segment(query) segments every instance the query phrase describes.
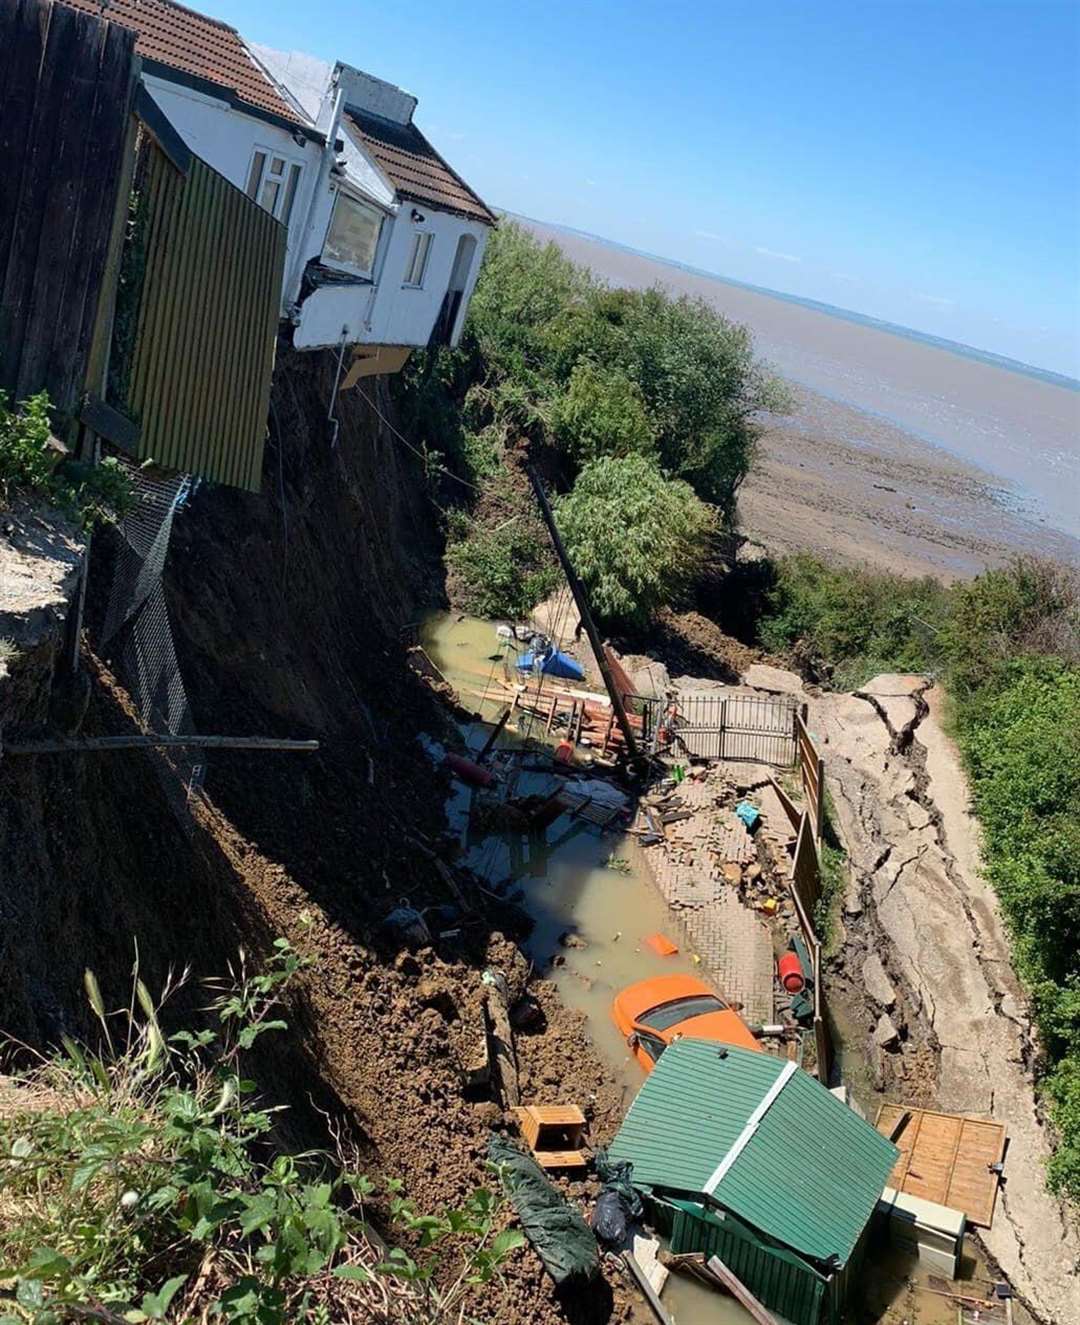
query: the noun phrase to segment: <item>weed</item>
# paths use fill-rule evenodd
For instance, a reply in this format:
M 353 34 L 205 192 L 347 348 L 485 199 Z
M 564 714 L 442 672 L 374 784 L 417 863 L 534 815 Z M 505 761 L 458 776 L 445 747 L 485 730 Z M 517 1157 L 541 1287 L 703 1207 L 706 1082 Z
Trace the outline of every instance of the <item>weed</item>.
M 383 1245 L 365 1215 L 377 1186 L 356 1170 L 347 1153 L 274 1154 L 269 1148 L 275 1111 L 261 1101 L 243 1066 L 247 1053 L 262 1035 L 283 1031 L 279 998 L 306 960 L 281 938 L 263 970 L 249 971 L 245 959 L 213 988 L 209 1028 L 164 1036 L 160 1007 L 186 977 L 171 984 L 156 1003 L 137 974 L 128 1010 L 110 1015 L 93 973 L 86 972 L 86 993 L 102 1033 L 98 1051 L 64 1037 L 63 1050 L 12 1081 L 0 1119 L 0 1291 L 7 1299 L 3 1322 L 48 1325 L 68 1319 L 126 1322 L 215 1318 L 236 1325 L 270 1325 L 374 1318 L 418 1325 L 460 1320 L 471 1286 L 489 1281 L 523 1238 L 516 1231 L 499 1231 L 501 1204 L 490 1191 L 479 1189 L 461 1208 L 421 1215 L 393 1180 L 384 1186 L 393 1227 L 408 1239 L 413 1251 Z
M 87 530 L 99 523 L 122 518 L 132 507 L 134 500 L 131 479 L 116 459 L 106 458 L 97 465 L 85 465 L 65 457 L 63 449 L 53 444 L 50 429 L 50 403 L 47 393 L 42 392 L 21 402 L 16 410 L 9 409 L 7 396 L 0 390 L 0 503 L 7 503 L 14 492 L 43 498 Z

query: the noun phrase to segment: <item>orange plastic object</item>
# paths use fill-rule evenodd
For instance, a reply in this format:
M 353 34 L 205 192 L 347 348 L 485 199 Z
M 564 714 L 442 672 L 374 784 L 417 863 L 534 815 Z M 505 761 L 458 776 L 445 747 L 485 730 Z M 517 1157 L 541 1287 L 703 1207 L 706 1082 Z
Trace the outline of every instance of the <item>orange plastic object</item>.
M 646 937 L 644 941 L 654 952 L 661 956 L 675 955 L 679 950 L 677 946 L 662 933 L 655 933 Z

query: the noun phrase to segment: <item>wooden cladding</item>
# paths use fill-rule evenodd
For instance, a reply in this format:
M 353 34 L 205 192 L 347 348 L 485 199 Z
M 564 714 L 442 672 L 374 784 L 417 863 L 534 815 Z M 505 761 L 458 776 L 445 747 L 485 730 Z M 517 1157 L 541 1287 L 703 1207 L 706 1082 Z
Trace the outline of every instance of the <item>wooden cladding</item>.
M 255 491 L 259 490 L 286 245 L 286 230 L 266 211 L 195 155 L 184 173 L 149 134 L 143 134 L 139 150 L 150 158 L 136 170 L 145 192 L 144 262 L 135 331 L 126 378 L 124 407 L 140 424 L 139 457 L 167 468 Z
M 16 401 L 46 389 L 61 421 L 75 415 L 84 386 L 89 350 L 97 317 L 117 190 L 121 175 L 134 79 L 133 30 L 46 0 L 0 0 L 0 87 L 3 91 L 0 119 L 0 157 L 5 175 L 0 194 L 0 387 Z

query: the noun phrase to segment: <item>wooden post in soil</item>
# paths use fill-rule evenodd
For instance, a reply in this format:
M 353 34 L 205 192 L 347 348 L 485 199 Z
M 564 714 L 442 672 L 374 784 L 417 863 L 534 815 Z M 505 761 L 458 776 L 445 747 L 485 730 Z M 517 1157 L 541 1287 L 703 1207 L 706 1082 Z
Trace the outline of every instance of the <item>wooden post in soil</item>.
M 532 466 L 528 466 L 526 471 L 534 490 L 542 516 L 550 534 L 556 554 L 564 572 L 611 701 L 614 712 L 625 741 L 626 751 L 633 766 L 642 767 L 645 761 L 638 748 L 622 695 L 619 691 L 607 660 L 603 645 L 593 619 L 585 589 L 574 568 L 557 528 L 551 507 L 538 476 Z
M 491 1048 L 490 1059 L 494 1064 L 499 1080 L 505 1108 L 517 1108 L 520 1104 L 520 1090 L 513 1032 L 509 1018 L 509 996 L 506 978 L 499 972 L 489 971 L 484 974 L 488 1034 Z

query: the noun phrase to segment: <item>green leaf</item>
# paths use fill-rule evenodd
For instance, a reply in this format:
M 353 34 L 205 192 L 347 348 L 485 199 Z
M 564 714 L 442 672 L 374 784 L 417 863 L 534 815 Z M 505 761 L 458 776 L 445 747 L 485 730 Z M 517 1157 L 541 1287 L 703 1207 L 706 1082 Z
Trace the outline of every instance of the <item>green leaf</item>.
M 39 1247 L 33 1251 L 27 1263 L 20 1273 L 23 1278 L 46 1280 L 61 1278 L 65 1281 L 70 1277 L 72 1266 L 68 1258 L 51 1248 Z
M 33 1144 L 29 1137 L 23 1136 L 19 1136 L 13 1143 L 11 1149 L 11 1157 L 19 1159 L 29 1158 L 33 1151 Z
M 16 1290 L 16 1300 L 19 1305 L 30 1311 L 36 1311 L 44 1306 L 44 1292 L 41 1282 L 36 1279 L 21 1279 Z
M 514 1250 L 526 1244 L 526 1238 L 520 1230 L 508 1229 L 499 1233 L 492 1241 L 490 1251 L 493 1258 L 500 1260 Z
M 155 1320 L 165 1320 L 170 1303 L 186 1280 L 186 1274 L 171 1278 L 155 1293 L 145 1293 L 141 1306 L 143 1316 L 148 1319 Z
M 362 1282 L 371 1282 L 375 1276 L 367 1269 L 359 1265 L 341 1265 L 333 1268 L 332 1275 L 337 1278 Z
M 240 1230 L 247 1237 L 272 1223 L 278 1212 L 277 1200 L 271 1195 L 257 1195 L 259 1196 L 245 1198 L 245 1209 L 240 1218 Z

